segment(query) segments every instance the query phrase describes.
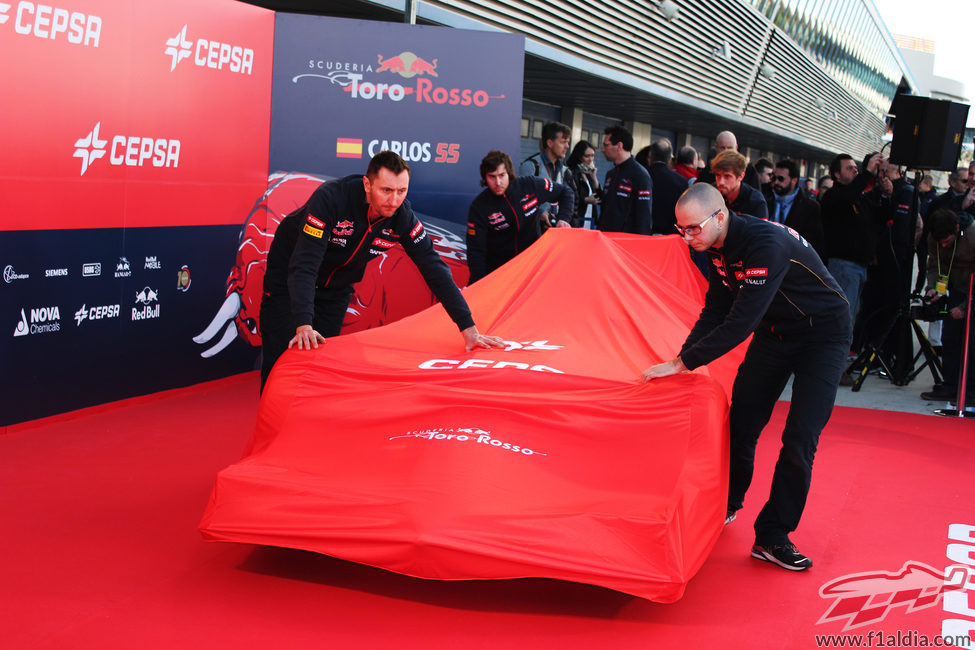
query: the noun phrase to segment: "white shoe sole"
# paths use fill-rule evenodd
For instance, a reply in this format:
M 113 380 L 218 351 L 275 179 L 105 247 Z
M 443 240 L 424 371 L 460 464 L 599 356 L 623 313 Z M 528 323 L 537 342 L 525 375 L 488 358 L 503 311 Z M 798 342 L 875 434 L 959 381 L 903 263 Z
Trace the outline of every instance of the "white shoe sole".
M 806 570 L 812 566 L 812 564 L 801 566 L 790 565 L 782 562 L 769 553 L 762 551 L 758 551 L 753 549 L 750 554 L 753 558 L 769 562 L 788 570 L 793 571 L 802 571 Z

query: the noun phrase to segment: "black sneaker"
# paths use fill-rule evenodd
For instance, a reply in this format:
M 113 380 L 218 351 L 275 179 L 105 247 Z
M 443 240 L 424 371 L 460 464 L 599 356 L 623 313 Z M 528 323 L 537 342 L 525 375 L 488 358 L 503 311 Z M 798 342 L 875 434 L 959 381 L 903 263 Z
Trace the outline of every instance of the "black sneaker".
M 773 545 L 763 546 L 755 544 L 751 551 L 751 557 L 770 562 L 791 571 L 801 571 L 810 568 L 813 564 L 811 559 L 799 553 L 793 544 L 789 543 L 782 545 Z
M 737 509 L 729 508 L 726 514 L 726 518 L 724 522 L 725 526 L 729 524 L 735 520 L 737 515 Z
M 957 390 L 942 387 L 942 388 L 921 393 L 920 397 L 926 401 L 947 401 L 957 397 Z

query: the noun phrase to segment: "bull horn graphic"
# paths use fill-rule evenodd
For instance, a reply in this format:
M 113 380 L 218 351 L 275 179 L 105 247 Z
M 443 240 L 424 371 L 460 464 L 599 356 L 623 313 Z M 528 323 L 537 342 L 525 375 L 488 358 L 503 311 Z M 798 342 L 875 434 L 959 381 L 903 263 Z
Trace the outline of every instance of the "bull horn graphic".
M 223 333 L 219 341 L 214 345 L 201 353 L 201 357 L 209 358 L 217 354 L 227 347 L 238 336 L 234 321 L 242 305 L 238 292 L 233 292 L 228 295 L 207 327 L 198 335 L 192 338 L 196 344 L 204 344 L 210 342 L 223 327 Z

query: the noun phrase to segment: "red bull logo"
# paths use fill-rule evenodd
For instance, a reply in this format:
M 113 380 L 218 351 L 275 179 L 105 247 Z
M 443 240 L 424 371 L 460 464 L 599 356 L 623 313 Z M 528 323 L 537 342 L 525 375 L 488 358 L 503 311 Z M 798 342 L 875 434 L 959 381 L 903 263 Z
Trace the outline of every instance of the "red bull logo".
M 431 62 L 419 57 L 411 52 L 402 52 L 401 54 L 384 59 L 382 55 L 378 55 L 378 62 L 380 65 L 375 72 L 382 72 L 387 71 L 396 73 L 405 78 L 411 78 L 418 75 L 428 75 L 436 77 L 439 76 L 436 71 L 438 61 L 435 57 Z
M 941 570 L 919 562 L 909 561 L 897 572 L 874 571 L 846 575 L 822 585 L 818 593 L 825 599 L 835 599 L 817 623 L 845 620 L 844 631 L 884 620 L 893 608 L 903 606 L 908 613 L 935 606 L 942 598 L 946 592 L 964 589 L 968 574 L 964 567 L 954 566 Z

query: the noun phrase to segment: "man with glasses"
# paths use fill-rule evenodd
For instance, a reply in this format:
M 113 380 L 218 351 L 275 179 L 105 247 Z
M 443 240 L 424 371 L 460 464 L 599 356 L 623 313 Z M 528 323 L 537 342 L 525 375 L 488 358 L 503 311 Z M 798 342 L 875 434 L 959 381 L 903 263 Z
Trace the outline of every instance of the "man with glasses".
M 599 224 L 599 230 L 606 232 L 623 232 L 652 235 L 652 181 L 646 169 L 635 160 L 631 154 L 633 143 L 633 135 L 621 125 L 606 127 L 601 150 L 607 160 L 615 165 L 607 174 L 604 185 Z
M 728 352 L 754 333 L 734 383 L 729 415 L 731 444 L 727 524 L 734 520 L 752 479 L 756 443 L 790 377 L 794 375 L 792 397 L 769 497 L 754 523 L 755 541 L 750 556 L 798 572 L 813 566 L 811 559 L 798 552 L 788 537 L 797 527 L 806 502 L 818 437 L 830 417 L 850 341 L 851 329 L 847 300 L 813 248 L 795 232 L 776 223 L 730 213 L 715 187 L 697 182 L 683 194 L 676 207 L 677 229 L 693 249 L 707 252 L 710 264 L 705 306 L 675 359 L 648 368 L 642 376 L 644 382 L 699 368 Z

